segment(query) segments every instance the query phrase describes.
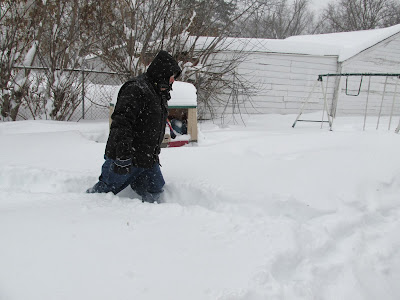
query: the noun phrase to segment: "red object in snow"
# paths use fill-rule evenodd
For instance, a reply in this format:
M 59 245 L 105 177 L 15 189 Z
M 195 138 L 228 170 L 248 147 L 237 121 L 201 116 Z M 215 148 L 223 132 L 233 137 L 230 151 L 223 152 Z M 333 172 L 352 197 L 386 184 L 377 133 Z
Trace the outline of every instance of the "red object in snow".
M 182 140 L 180 141 L 171 141 L 168 143 L 168 147 L 180 147 L 184 145 L 189 143 L 190 142 L 186 140 Z

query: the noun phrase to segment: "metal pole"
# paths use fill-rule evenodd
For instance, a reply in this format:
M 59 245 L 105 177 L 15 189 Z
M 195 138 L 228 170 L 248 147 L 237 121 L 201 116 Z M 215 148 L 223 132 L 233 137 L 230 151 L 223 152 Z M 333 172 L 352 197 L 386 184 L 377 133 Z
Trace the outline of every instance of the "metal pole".
M 395 102 L 395 98 L 397 93 L 397 89 L 399 78 L 397 78 L 395 86 L 395 90 L 394 92 L 392 105 L 391 110 L 390 118 L 389 123 L 388 130 L 390 130 L 391 126 L 391 125 L 393 114 Z
M 82 97 L 81 95 L 82 99 L 82 119 L 85 119 L 85 76 L 83 68 L 82 70 Z
M 329 124 L 330 128 L 331 131 L 332 129 L 332 122 L 330 118 L 329 113 L 327 109 L 328 107 L 327 102 L 326 95 L 323 84 L 322 79 L 321 81 L 321 87 L 324 99 L 324 110 L 326 110 Z
M 328 108 L 326 107 L 325 107 L 325 103 L 324 103 L 324 107 L 322 115 L 321 129 L 322 129 L 324 121 L 324 118 L 325 110 L 326 108 L 327 114 L 329 116 L 328 112 Z M 329 80 L 329 76 L 328 74 L 327 79 L 325 90 L 325 94 L 327 94 L 328 84 Z
M 309 99 L 314 91 L 314 90 L 318 83 L 319 79 L 315 82 L 314 86 L 313 86 L 311 91 L 307 97 L 306 100 L 301 107 L 300 111 L 297 117 L 292 126 L 294 128 L 301 115 L 303 112 L 305 106 L 308 102 Z M 321 80 L 322 82 L 322 77 Z
M 365 131 L 366 120 L 367 116 L 368 103 L 369 99 L 370 86 L 371 80 L 371 76 L 369 76 L 368 88 L 367 93 L 366 105 L 365 109 L 364 120 L 363 131 Z
M 381 115 L 383 104 L 386 88 L 388 76 L 386 76 L 384 87 L 383 96 L 382 94 L 382 99 L 380 107 L 380 109 L 378 117 L 377 125 L 376 129 L 378 129 Z
M 399 133 L 400 129 L 400 121 L 399 119 L 399 123 L 396 129 L 395 128 L 395 133 Z

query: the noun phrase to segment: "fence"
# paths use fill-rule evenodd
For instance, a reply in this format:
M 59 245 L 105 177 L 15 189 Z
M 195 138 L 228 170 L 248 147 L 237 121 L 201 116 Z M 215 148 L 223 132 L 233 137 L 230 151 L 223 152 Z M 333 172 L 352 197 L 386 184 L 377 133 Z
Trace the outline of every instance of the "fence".
M 109 113 L 109 104 L 116 95 L 120 87 L 126 79 L 126 74 L 112 72 L 96 71 L 81 71 L 82 85 L 82 91 L 81 98 L 82 100 L 80 109 L 78 109 L 74 115 L 74 120 L 86 119 L 90 120 L 103 119 L 108 119 Z
M 118 91 L 120 86 L 126 80 L 127 75 L 121 73 L 80 69 L 56 69 L 51 72 L 48 68 L 38 67 L 18 67 L 13 67 L 14 75 L 12 80 L 8 86 L 8 91 L 2 90 L 0 101 L 0 109 L 3 109 L 6 104 L 4 95 L 13 95 L 17 89 L 20 89 L 21 81 L 25 83 L 26 89 L 19 101 L 20 103 L 16 120 L 31 119 L 54 119 L 71 121 L 107 119 L 109 112 L 109 104 Z M 6 119 L 3 113 L 3 120 Z

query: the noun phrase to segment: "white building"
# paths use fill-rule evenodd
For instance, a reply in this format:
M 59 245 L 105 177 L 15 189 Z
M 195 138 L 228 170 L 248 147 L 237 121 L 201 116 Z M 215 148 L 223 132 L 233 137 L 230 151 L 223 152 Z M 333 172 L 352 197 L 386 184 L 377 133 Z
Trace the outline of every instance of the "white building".
M 301 36 L 296 36 L 281 40 L 257 39 L 227 39 L 225 50 L 217 54 L 216 59 L 230 59 L 238 49 L 243 50 L 249 55 L 237 68 L 238 74 L 255 86 L 254 93 L 249 101 L 244 95 L 238 94 L 238 101 L 227 106 L 215 104 L 217 112 L 226 114 L 239 112 L 252 114 L 267 113 L 297 113 L 305 100 L 310 94 L 309 103 L 305 111 L 321 110 L 323 106 L 323 96 L 320 82 L 316 87 L 314 91 L 310 96 L 311 90 L 316 83 L 319 75 L 323 74 L 350 73 L 400 73 L 400 24 L 389 28 L 352 32 Z M 330 107 L 337 102 L 337 114 L 363 114 L 365 110 L 369 77 L 364 76 L 348 77 L 340 77 L 322 77 L 325 88 L 328 80 L 327 90 L 327 99 Z M 386 87 L 384 87 L 385 77 L 371 77 L 369 97 L 368 113 L 376 113 L 380 108 L 383 92 L 385 90 L 382 113 L 388 114 L 391 109 L 398 77 L 388 77 Z M 400 111 L 400 97 L 396 97 L 395 111 Z M 357 94 L 361 83 L 361 90 L 359 96 L 347 96 Z M 397 92 L 400 94 L 400 84 Z

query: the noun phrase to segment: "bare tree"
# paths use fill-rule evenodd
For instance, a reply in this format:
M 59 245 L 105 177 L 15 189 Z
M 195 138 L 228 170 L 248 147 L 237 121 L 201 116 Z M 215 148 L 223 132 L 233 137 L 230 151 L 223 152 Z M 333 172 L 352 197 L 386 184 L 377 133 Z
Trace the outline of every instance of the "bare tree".
M 1 116 L 6 119 L 16 120 L 16 119 L 24 98 L 27 94 L 29 84 L 27 80 L 30 71 L 13 69 L 14 65 L 24 64 L 28 65 L 32 64 L 34 56 L 36 52 L 37 45 L 34 34 L 35 20 L 31 15 L 34 4 L 31 1 L 11 0 L 0 2 L 0 26 L 1 30 L 0 39 L 0 65 L 1 69 L 0 76 L 0 106 Z
M 63 1 L 47 0 L 39 7 L 35 13 L 42 16 L 41 24 L 37 33 L 40 41 L 38 52 L 38 56 L 40 63 L 45 69 L 45 74 L 37 83 L 44 86 L 45 90 L 44 98 L 34 102 L 32 97 L 29 102 L 31 111 L 36 115 L 40 112 L 43 118 L 49 118 L 57 120 L 66 120 L 74 111 L 80 102 L 79 94 L 80 88 L 80 81 L 77 79 L 80 74 L 76 72 L 71 72 L 67 69 L 72 69 L 79 68 L 82 64 L 81 51 L 85 45 L 80 38 L 79 29 L 79 0 L 73 0 Z
M 263 4 L 263 9 L 254 12 L 252 16 L 241 25 L 241 30 L 239 36 L 243 37 L 280 39 L 295 35 L 303 34 L 312 31 L 312 27 L 314 16 L 312 12 L 309 8 L 309 0 L 279 0 L 274 2 L 270 1 Z
M 83 56 L 88 44 L 88 35 L 81 34 L 80 25 L 81 5 L 79 0 L 69 0 L 63 1 L 49 0 L 45 1 L 39 0 L 20 0 L 18 1 L 2 1 L 1 29 L 3 33 L 1 37 L 1 88 L 2 92 L 1 103 L 1 112 L 3 117 L 16 120 L 17 116 L 24 118 L 49 118 L 57 120 L 65 120 L 70 117 L 81 101 L 78 95 L 80 88 L 77 78 L 81 74 L 64 70 L 81 67 L 83 63 Z M 38 71 L 31 68 L 37 61 L 44 71 Z
M 386 16 L 382 22 L 382 27 L 387 27 L 392 26 L 398 24 L 400 24 L 400 2 L 398 1 L 392 1 L 388 3 L 387 6 L 386 10 L 387 12 Z
M 80 69 L 86 66 L 88 54 L 95 54 L 109 70 L 124 74 L 124 79 L 142 73 L 159 50 L 164 49 L 173 54 L 183 69 L 182 80 L 194 83 L 197 88 L 200 103 L 212 110 L 212 101 L 228 103 L 229 99 L 218 98 L 224 90 L 248 91 L 245 81 L 241 80 L 235 72 L 236 67 L 244 58 L 245 54 L 236 46 L 235 54 L 226 59 L 224 49 L 231 46 L 225 40 L 231 35 L 236 23 L 247 18 L 273 0 L 246 0 L 246 5 L 238 6 L 238 0 L 134 0 L 97 1 L 93 0 L 8 0 L 1 1 L 0 24 L 2 30 L 1 41 L 1 112 L 4 118 L 15 120 L 21 107 L 24 108 L 26 118 L 49 118 L 57 120 L 68 120 L 81 101 L 78 96 L 80 88 L 79 74 L 70 70 Z M 30 68 L 35 63 L 44 69 L 41 73 Z M 296 25 L 297 21 L 294 16 L 290 22 Z
M 216 55 L 224 50 L 225 40 L 236 21 L 241 17 L 258 8 L 258 2 L 254 0 L 243 10 L 236 10 L 235 1 L 175 0 L 139 0 L 135 1 L 125 0 L 119 0 L 107 3 L 105 7 L 100 6 L 93 10 L 93 19 L 97 19 L 99 15 L 103 14 L 102 10 L 106 8 L 112 21 L 107 28 L 100 28 L 101 24 L 97 24 L 98 28 L 92 27 L 97 33 L 101 32 L 102 37 L 94 52 L 111 70 L 126 74 L 126 78 L 140 74 L 144 71 L 156 53 L 163 48 L 173 54 L 183 69 L 181 80 L 193 82 L 197 88 L 199 102 L 206 107 L 212 107 L 211 103 L 219 93 L 215 89 L 222 89 L 227 87 L 228 73 L 234 71 L 233 65 L 237 65 L 240 61 L 236 55 L 234 59 L 222 61 L 214 59 Z
M 323 13 L 322 18 L 324 21 L 324 32 L 340 32 L 349 31 L 364 30 L 384 27 L 398 24 L 400 20 L 400 4 L 398 1 L 390 0 L 341 0 L 339 1 L 330 3 Z
M 101 4 L 92 10 L 92 19 L 99 19 L 105 9 L 108 13 L 108 27 L 104 28 L 101 22 L 94 24 L 92 34 L 100 35 L 101 39 L 97 44 L 94 54 L 98 55 L 107 65 L 112 70 L 134 76 L 143 72 L 153 55 L 161 49 L 167 50 L 182 58 L 188 55 L 192 55 L 194 50 L 193 46 L 198 37 L 205 36 L 221 37 L 229 27 L 227 21 L 228 16 L 233 19 L 229 13 L 234 11 L 233 1 L 227 3 L 221 0 L 212 2 L 193 0 L 154 0 L 150 1 L 146 0 L 133 1 L 127 0 L 118 0 L 111 3 Z M 221 16 L 226 19 L 221 22 Z

